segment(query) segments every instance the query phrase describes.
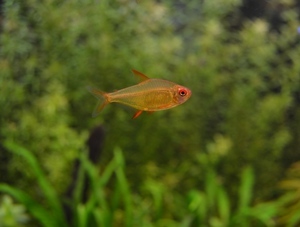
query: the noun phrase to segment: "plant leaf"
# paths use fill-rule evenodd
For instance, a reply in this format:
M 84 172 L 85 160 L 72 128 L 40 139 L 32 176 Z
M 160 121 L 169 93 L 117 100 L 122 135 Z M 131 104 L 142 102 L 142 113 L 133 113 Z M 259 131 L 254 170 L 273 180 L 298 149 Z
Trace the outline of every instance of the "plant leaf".
M 58 221 L 60 226 L 67 226 L 66 221 L 64 216 L 64 212 L 59 198 L 56 193 L 54 189 L 47 179 L 39 165 L 37 160 L 36 159 L 31 153 L 31 152 L 22 147 L 17 145 L 14 143 L 10 141 L 6 141 L 4 144 L 6 148 L 16 154 L 17 154 L 21 156 L 26 160 L 30 167 L 37 180 L 38 185 L 39 185 L 44 193 L 46 199 L 48 204 L 50 205 L 52 214 L 53 214 L 57 217 L 55 219 Z
M 49 227 L 58 226 L 58 224 L 51 214 L 46 210 L 45 210 L 43 206 L 38 203 L 26 193 L 21 190 L 17 189 L 6 184 L 0 184 L 0 191 L 4 193 L 10 194 L 12 196 L 21 203 L 24 204 L 32 216 L 36 218 L 38 220 L 44 225 L 42 226 Z

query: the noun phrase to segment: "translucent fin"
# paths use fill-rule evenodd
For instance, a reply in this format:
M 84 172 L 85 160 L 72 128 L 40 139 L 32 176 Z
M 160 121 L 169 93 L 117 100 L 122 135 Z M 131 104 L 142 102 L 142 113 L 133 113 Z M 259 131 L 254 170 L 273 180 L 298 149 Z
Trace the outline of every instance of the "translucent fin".
M 95 96 L 99 101 L 94 111 L 93 112 L 92 116 L 95 117 L 99 114 L 104 107 L 109 103 L 108 97 L 106 93 L 99 90 L 95 88 L 88 86 L 87 88 L 89 92 Z
M 143 111 L 142 110 L 138 110 L 134 115 L 132 118 L 133 119 L 138 118 L 136 117 L 140 116 Z
M 140 72 L 134 69 L 132 69 L 132 71 L 134 74 L 135 75 L 139 78 L 140 82 L 142 82 L 150 79 L 147 77 L 147 76 Z

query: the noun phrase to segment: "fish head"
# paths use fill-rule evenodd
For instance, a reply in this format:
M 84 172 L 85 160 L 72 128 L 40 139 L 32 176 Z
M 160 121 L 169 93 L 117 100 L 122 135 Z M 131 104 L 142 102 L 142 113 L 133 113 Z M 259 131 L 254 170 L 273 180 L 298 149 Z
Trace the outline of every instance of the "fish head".
M 185 102 L 190 98 L 192 93 L 191 90 L 183 86 L 179 85 L 175 85 L 173 89 L 174 99 L 177 102 L 175 103 L 181 104 Z

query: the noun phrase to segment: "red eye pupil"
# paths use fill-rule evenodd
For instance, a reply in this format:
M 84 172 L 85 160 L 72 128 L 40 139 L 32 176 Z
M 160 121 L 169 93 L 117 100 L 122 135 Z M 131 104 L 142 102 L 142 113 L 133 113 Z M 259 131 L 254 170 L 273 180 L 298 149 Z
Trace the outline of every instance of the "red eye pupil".
M 181 96 L 185 96 L 186 95 L 186 91 L 184 90 L 179 90 L 180 97 Z

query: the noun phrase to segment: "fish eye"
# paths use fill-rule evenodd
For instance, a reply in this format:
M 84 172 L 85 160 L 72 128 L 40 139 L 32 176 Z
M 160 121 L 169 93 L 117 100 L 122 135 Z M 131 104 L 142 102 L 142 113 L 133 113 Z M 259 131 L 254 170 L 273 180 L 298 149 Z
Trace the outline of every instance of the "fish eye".
M 178 94 L 179 92 L 179 95 L 183 97 L 184 96 L 188 93 L 187 92 L 185 89 L 179 89 Z

